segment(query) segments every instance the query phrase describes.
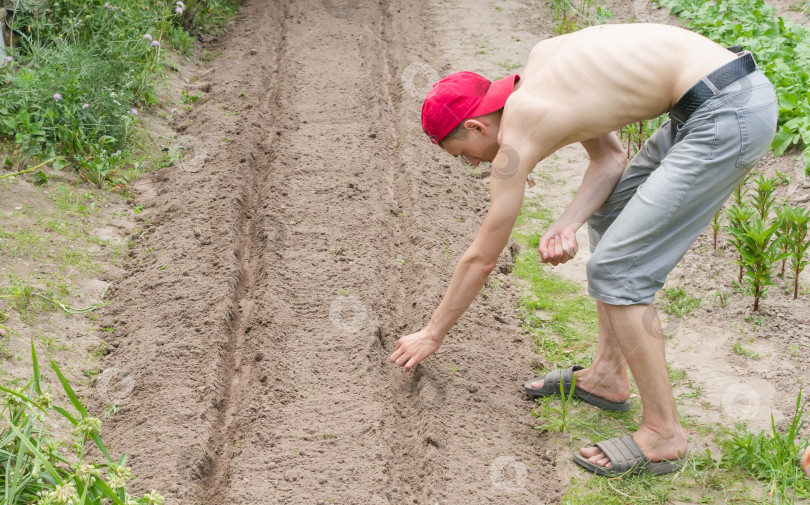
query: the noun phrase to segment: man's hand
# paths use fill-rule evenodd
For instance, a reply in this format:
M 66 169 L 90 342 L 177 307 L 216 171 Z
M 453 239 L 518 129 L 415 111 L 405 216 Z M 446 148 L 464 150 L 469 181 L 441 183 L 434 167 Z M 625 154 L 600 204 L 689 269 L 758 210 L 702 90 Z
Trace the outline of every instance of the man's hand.
M 427 327 L 415 333 L 400 338 L 397 342 L 394 353 L 391 355 L 390 360 L 400 366 L 404 366 L 406 370 L 410 370 L 411 368 L 437 350 L 441 346 L 442 339 L 430 336 L 427 331 Z
M 538 249 L 543 263 L 550 263 L 555 266 L 559 264 L 564 263 L 575 257 L 578 250 L 578 244 L 576 238 L 576 229 L 569 227 L 563 228 L 553 225 L 544 234 L 540 239 Z

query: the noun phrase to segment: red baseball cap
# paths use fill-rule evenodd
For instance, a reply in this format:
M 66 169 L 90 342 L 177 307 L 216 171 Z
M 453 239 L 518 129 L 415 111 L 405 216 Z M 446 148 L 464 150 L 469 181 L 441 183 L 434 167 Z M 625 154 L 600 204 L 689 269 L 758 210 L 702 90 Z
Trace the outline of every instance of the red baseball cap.
M 520 78 L 517 73 L 493 82 L 473 72 L 456 72 L 435 83 L 423 102 L 421 116 L 422 128 L 434 144 L 438 144 L 457 126 L 466 119 L 491 113 L 504 107 L 506 100 L 513 91 L 514 85 Z

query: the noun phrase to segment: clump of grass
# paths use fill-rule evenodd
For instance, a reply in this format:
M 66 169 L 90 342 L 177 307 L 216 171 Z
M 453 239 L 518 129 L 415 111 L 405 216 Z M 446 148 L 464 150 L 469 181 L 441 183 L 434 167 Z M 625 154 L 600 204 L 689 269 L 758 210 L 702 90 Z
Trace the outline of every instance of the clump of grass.
M 42 389 L 40 371 L 36 351 L 32 341 L 31 346 L 33 379 L 18 391 L 0 387 L 6 394 L 5 401 L 0 412 L 6 422 L 0 431 L 0 486 L 4 491 L 3 504 L 18 505 L 34 503 L 45 505 L 100 505 L 104 503 L 118 505 L 162 505 L 165 499 L 154 490 L 142 497 L 134 497 L 127 492 L 127 482 L 133 478 L 130 468 L 126 466 L 126 456 L 122 455 L 118 461 L 113 460 L 99 436 L 101 420 L 89 415 L 58 366 L 52 359 L 50 363 L 75 413 L 53 403 L 53 396 Z M 61 443 L 45 427 L 47 418 L 57 416 L 66 420 L 73 426 L 74 442 L 68 445 Z M 86 461 L 86 447 L 91 440 L 105 458 L 103 462 Z M 73 454 L 62 454 L 61 446 L 71 447 Z
M 156 81 L 164 71 L 164 46 L 171 45 L 184 54 L 189 52 L 193 39 L 188 31 L 219 31 L 238 6 L 238 0 L 203 0 L 173 1 L 151 0 L 113 0 L 109 2 L 72 0 L 44 4 L 40 2 L 17 2 L 8 23 L 13 36 L 11 45 L 5 49 L 9 56 L 0 68 L 0 83 L 4 90 L 0 95 L 0 137 L 16 144 L 17 166 L 25 166 L 32 157 L 58 158 L 54 161 L 54 169 L 60 169 L 66 159 L 76 165 L 85 179 L 101 187 L 106 184 L 125 185 L 132 174 L 124 168 L 134 150 L 129 141 L 134 131 L 140 107 L 147 107 L 157 102 Z
M 734 471 L 748 474 L 766 483 L 767 500 L 777 503 L 794 503 L 796 496 L 810 497 L 810 482 L 799 465 L 799 459 L 809 442 L 799 437 L 799 432 L 803 425 L 807 400 L 803 398 L 800 388 L 792 417 L 785 430 L 778 429 L 771 414 L 771 432 L 761 431 L 757 434 L 750 433 L 741 424 L 720 443 L 724 453 L 722 461 L 725 466 Z
M 702 302 L 700 299 L 692 296 L 682 286 L 675 288 L 666 288 L 662 289 L 662 293 L 665 299 L 665 303 L 662 307 L 662 310 L 669 314 L 679 317 L 685 317 L 701 306 Z

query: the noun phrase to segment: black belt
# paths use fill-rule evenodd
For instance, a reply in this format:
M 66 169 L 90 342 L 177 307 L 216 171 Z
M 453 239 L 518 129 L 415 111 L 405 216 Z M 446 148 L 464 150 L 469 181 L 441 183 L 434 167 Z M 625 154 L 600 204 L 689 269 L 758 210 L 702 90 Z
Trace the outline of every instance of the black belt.
M 720 90 L 739 79 L 757 70 L 757 66 L 751 53 L 746 52 L 732 61 L 718 68 L 696 83 L 679 99 L 668 115 L 678 122 L 685 123 L 693 112 L 708 99 L 715 95 L 716 91 L 712 90 L 703 80 L 708 80 L 716 90 Z M 742 48 L 734 46 L 728 49 L 738 53 Z

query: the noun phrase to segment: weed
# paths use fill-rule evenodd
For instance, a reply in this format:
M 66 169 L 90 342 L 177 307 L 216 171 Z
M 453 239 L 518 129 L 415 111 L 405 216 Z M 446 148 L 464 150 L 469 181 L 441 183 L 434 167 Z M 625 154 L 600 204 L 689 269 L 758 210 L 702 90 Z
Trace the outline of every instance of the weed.
M 746 347 L 740 341 L 736 341 L 733 345 L 732 349 L 736 354 L 755 360 L 761 359 L 761 355 L 755 351 L 752 350 Z
M 772 414 L 770 434 L 762 431 L 756 435 L 747 431 L 739 424 L 721 443 L 724 453 L 721 463 L 734 471 L 749 473 L 755 478 L 765 481 L 771 497 L 778 503 L 794 503 L 795 495 L 810 496 L 810 483 L 799 466 L 798 461 L 808 443 L 806 439 L 798 439 L 800 430 L 803 424 L 807 400 L 802 398 L 802 393 L 800 388 L 793 413 L 786 430 L 782 431 L 777 428 Z
M 127 455 L 122 455 L 117 462 L 112 459 L 100 436 L 101 420 L 90 416 L 54 360 L 49 362 L 76 414 L 54 404 L 52 395 L 42 390 L 40 370 L 35 348 L 32 341 L 31 348 L 33 379 L 18 391 L 0 387 L 6 395 L 1 413 L 6 421 L 0 429 L 0 468 L 5 469 L 0 478 L 4 491 L 4 503 L 14 504 L 35 503 L 69 503 L 87 505 L 134 503 L 138 505 L 158 505 L 163 503 L 164 498 L 154 491 L 141 498 L 132 497 L 126 489 L 127 482 L 134 477 L 126 466 Z M 45 416 L 57 415 L 73 425 L 74 442 L 69 445 L 60 443 L 46 428 Z M 103 458 L 103 463 L 87 461 L 87 445 L 91 440 Z M 73 454 L 67 456 L 61 455 L 61 446 L 71 447 Z
M 679 317 L 684 317 L 688 315 L 693 311 L 701 306 L 702 301 L 688 294 L 684 287 L 666 288 L 662 289 L 662 293 L 666 300 L 666 304 L 661 309 L 667 313 Z

